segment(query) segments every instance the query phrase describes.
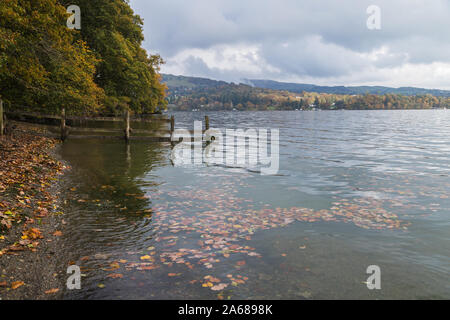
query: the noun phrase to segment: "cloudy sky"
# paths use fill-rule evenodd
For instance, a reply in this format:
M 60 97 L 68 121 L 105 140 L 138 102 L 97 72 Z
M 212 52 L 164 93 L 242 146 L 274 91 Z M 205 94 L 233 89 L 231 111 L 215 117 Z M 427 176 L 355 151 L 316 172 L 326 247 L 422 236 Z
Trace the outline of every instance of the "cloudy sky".
M 137 14 L 144 18 L 145 41 L 144 46 L 150 53 L 159 53 L 167 62 L 161 72 L 191 76 L 199 76 L 237 82 L 244 78 L 273 80 L 330 85 L 363 85 L 412 86 L 430 88 L 450 89 L 450 0 L 220 0 L 131 0 L 131 5 Z M 371 15 L 366 12 L 371 4 L 379 7 L 381 29 L 370 30 L 366 25 Z

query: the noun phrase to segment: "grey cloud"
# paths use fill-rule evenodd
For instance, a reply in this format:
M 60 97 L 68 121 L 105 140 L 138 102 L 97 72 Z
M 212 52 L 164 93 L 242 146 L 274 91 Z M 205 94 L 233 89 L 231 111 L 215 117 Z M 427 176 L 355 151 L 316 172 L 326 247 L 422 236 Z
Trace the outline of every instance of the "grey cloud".
M 319 78 L 344 76 L 370 68 L 389 68 L 398 67 L 406 63 L 422 63 L 443 62 L 450 63 L 450 38 L 448 34 L 450 27 L 450 1 L 446 0 L 396 0 L 349 0 L 345 1 L 327 0 L 304 1 L 296 0 L 227 0 L 221 1 L 199 0 L 169 0 L 159 1 L 131 0 L 132 7 L 145 19 L 146 48 L 152 52 L 158 52 L 169 61 L 183 50 L 196 48 L 207 49 L 223 45 L 235 45 L 239 43 L 247 43 L 260 46 L 261 60 L 289 75 L 314 77 Z M 374 3 L 381 8 L 382 29 L 374 31 L 367 29 L 366 24 L 367 17 L 366 8 Z M 201 71 L 209 74 L 214 71 L 216 78 L 226 72 L 218 68 L 211 68 L 203 61 L 196 65 L 192 60 L 184 69 Z M 372 61 L 366 56 L 383 47 L 389 49 L 388 54 Z M 272 76 L 267 68 L 261 67 L 266 72 L 260 76 Z

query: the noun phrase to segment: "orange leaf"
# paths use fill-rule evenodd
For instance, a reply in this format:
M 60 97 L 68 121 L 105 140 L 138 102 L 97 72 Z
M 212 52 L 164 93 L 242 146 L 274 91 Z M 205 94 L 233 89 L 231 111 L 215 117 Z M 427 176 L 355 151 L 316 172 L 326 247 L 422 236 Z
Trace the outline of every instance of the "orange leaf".
M 178 273 L 169 273 L 168 275 L 169 277 L 173 277 L 181 275 L 180 273 L 176 274 Z
M 14 290 L 24 285 L 25 283 L 22 281 L 15 281 L 17 282 L 13 282 L 11 286 L 12 289 Z
M 58 292 L 59 290 L 59 288 L 56 288 L 52 289 L 45 291 L 45 294 L 53 294 Z
M 55 231 L 53 234 L 53 235 L 58 237 L 62 236 L 62 232 L 60 231 Z
M 157 268 L 156 266 L 144 266 L 139 269 L 140 270 L 153 270 Z

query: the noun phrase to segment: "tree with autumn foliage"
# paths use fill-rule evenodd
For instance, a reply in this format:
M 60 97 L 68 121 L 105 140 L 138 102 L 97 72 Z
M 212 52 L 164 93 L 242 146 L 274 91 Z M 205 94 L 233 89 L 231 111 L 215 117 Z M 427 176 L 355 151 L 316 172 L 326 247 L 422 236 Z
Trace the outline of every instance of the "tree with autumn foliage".
M 35 111 L 57 112 L 63 107 L 74 113 L 97 111 L 103 98 L 103 91 L 94 83 L 95 66 L 99 61 L 83 41 L 75 37 L 75 32 L 66 27 L 67 16 L 66 9 L 55 0 L 1 0 L 0 5 L 0 96 L 11 108 L 23 110 L 27 109 Z
M 64 6 L 75 5 L 80 7 L 82 16 L 81 23 L 80 38 L 88 43 L 100 61 L 95 77 L 95 81 L 106 93 L 105 107 L 107 112 L 120 113 L 124 108 L 128 108 L 137 113 L 151 113 L 165 108 L 167 104 L 165 97 L 166 86 L 160 82 L 159 68 L 163 61 L 159 55 L 150 55 L 141 47 L 144 39 L 142 27 L 143 23 L 142 19 L 134 13 L 128 2 L 124 0 L 71 0 L 61 2 Z
M 164 109 L 167 103 L 165 99 L 166 86 L 160 82 L 159 68 L 163 61 L 159 55 L 150 55 L 141 47 L 143 39 L 142 19 L 134 13 L 126 0 L 80 0 L 74 1 L 44 0 L 1 0 L 0 5 L 0 97 L 13 109 L 40 111 L 51 113 L 59 112 L 63 106 L 70 113 L 120 113 L 126 108 L 138 113 L 150 113 Z M 82 18 L 82 30 L 70 30 L 66 25 L 69 15 L 66 11 L 67 6 L 75 4 L 81 8 Z

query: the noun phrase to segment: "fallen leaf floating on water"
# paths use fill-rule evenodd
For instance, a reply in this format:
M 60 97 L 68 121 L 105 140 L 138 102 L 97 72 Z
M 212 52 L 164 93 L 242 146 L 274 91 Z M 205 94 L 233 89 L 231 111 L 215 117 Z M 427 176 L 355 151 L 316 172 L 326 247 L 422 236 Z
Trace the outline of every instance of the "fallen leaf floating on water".
M 176 277 L 181 275 L 181 273 L 169 273 L 168 276 L 171 277 Z
M 212 287 L 211 286 L 211 290 L 215 291 L 219 291 L 224 289 L 228 287 L 228 284 L 221 283 L 221 284 L 216 285 Z
M 13 282 L 11 285 L 11 289 L 15 290 L 16 289 L 24 285 L 25 283 L 22 281 L 15 281 L 17 282 Z
M 53 234 L 53 235 L 58 237 L 62 236 L 62 232 L 60 231 L 55 231 Z
M 213 283 L 209 282 L 202 284 L 202 287 L 213 287 L 214 286 Z
M 118 269 L 120 269 L 120 267 L 119 263 L 115 262 L 114 262 L 110 264 L 110 268 L 106 268 L 102 270 L 109 271 L 114 271 Z
M 261 258 L 261 254 L 255 252 L 255 248 L 245 245 L 243 241 L 251 241 L 255 233 L 275 228 L 285 227 L 295 222 L 308 223 L 323 221 L 351 223 L 364 229 L 405 229 L 407 224 L 400 220 L 397 215 L 383 209 L 384 201 L 371 198 L 342 199 L 334 203 L 330 209 L 316 210 L 301 207 L 275 208 L 260 203 L 256 205 L 250 200 L 239 198 L 234 183 L 218 183 L 221 187 L 205 189 L 174 191 L 172 185 L 170 190 L 159 190 L 151 196 L 157 199 L 162 194 L 171 197 L 170 201 L 155 204 L 148 211 L 152 213 L 150 217 L 143 215 L 146 210 L 138 210 L 144 219 L 151 219 L 156 236 L 151 240 L 159 244 L 147 247 L 148 254 L 138 257 L 143 263 L 129 263 L 123 267 L 127 270 L 152 270 L 163 267 L 167 269 L 181 264 L 191 269 L 197 266 L 211 270 L 217 263 L 235 263 L 236 270 L 245 270 L 246 260 L 240 260 L 244 257 Z M 202 284 L 202 287 L 222 290 L 223 285 L 236 286 L 246 283 L 248 277 L 227 275 L 227 284 L 209 275 Z M 115 206 L 125 210 L 128 206 L 123 203 Z M 299 249 L 305 250 L 307 245 L 299 245 Z M 167 273 L 169 277 L 175 277 L 177 273 Z M 286 253 L 278 253 L 286 258 Z M 133 256 L 140 253 L 127 253 Z M 200 238 L 192 241 L 196 236 Z
M 52 289 L 45 291 L 45 294 L 54 294 L 60 291 L 59 290 L 58 288 L 53 288 L 55 289 Z
M 108 275 L 107 276 L 107 277 L 115 279 L 122 278 L 123 278 L 123 274 L 110 274 Z

